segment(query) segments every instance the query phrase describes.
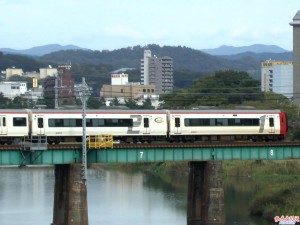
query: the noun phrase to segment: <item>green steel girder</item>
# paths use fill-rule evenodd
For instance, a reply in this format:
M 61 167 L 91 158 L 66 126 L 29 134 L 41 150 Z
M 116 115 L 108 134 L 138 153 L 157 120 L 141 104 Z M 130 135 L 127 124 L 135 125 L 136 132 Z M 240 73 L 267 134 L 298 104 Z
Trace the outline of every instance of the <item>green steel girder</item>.
M 136 148 L 132 147 L 128 148 L 108 149 L 90 149 L 87 154 L 87 163 L 113 163 L 117 162 L 122 163 L 152 162 L 173 161 L 198 161 L 221 160 L 231 160 L 235 159 L 244 160 L 271 160 L 294 159 L 300 159 L 300 146 L 255 146 L 241 147 L 237 146 L 221 147 L 192 147 L 186 148 L 182 147 L 167 148 L 163 147 L 147 148 Z M 81 149 L 48 149 L 50 150 L 36 151 L 4 150 L 0 150 L 0 165 L 39 165 L 68 164 L 81 162 Z

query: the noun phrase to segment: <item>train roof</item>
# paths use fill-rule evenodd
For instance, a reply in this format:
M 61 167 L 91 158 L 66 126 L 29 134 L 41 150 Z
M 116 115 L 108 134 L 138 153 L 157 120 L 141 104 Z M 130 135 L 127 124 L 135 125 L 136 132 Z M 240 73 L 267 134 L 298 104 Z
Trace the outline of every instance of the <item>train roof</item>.
M 203 114 L 222 114 L 220 113 L 227 114 L 265 114 L 280 113 L 281 111 L 277 109 L 275 110 L 255 110 L 257 109 L 249 110 L 224 110 L 218 109 L 220 110 L 212 109 L 214 110 L 207 109 L 209 110 L 170 110 L 168 111 L 172 114 L 180 113 L 185 114 L 198 114 L 196 113 Z
M 5 114 L 10 113 L 26 113 L 29 111 L 26 109 L 0 109 L 0 113 L 7 113 Z
M 101 114 L 108 113 L 115 114 L 120 113 L 120 114 L 124 113 L 125 114 L 134 113 L 153 114 L 157 114 L 166 113 L 166 110 L 115 110 L 117 109 L 109 110 L 97 110 L 93 109 L 93 110 L 88 109 L 84 111 L 87 113 L 103 113 Z M 50 109 L 32 109 L 34 110 L 30 110 L 34 113 L 63 113 L 61 114 L 70 113 L 82 113 L 82 110 L 80 109 L 68 110 L 58 109 L 60 110 Z

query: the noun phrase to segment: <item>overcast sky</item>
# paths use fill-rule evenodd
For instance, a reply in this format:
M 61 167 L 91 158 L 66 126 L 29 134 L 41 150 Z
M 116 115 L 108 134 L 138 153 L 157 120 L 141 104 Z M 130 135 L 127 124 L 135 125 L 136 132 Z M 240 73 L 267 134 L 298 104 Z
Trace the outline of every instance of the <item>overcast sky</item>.
M 300 0 L 0 0 L 0 48 L 26 49 L 47 44 L 73 45 L 94 50 L 112 50 L 131 46 L 153 44 L 173 46 L 184 46 L 196 49 L 215 48 L 222 45 L 245 46 L 256 44 L 277 45 L 287 50 L 292 50 L 292 28 L 289 24 L 296 13 L 300 8 Z

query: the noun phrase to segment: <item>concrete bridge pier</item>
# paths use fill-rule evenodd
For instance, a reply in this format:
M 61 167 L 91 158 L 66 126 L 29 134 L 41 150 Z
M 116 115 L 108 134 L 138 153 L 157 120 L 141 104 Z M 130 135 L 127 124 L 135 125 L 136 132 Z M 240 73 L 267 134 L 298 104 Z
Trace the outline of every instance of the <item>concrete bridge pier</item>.
M 190 225 L 216 224 L 220 225 L 225 224 L 224 203 L 224 195 L 222 173 L 222 161 L 191 161 L 189 164 L 188 198 L 187 215 L 187 224 Z
M 81 179 L 81 164 L 64 164 L 60 165 L 55 165 L 55 181 L 54 200 L 53 217 L 53 221 L 52 225 L 88 225 L 88 219 L 87 196 L 87 188 L 85 183 Z

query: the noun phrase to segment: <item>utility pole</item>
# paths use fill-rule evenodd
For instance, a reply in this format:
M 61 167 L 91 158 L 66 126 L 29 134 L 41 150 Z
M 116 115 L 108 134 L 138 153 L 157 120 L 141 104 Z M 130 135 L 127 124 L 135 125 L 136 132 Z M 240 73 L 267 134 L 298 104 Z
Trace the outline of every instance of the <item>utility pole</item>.
M 87 179 L 87 158 L 86 139 L 86 96 L 88 96 L 89 95 L 88 88 L 87 84 L 85 83 L 85 79 L 83 76 L 82 81 L 82 86 L 80 91 L 80 95 L 82 103 L 82 129 L 83 127 L 82 134 L 83 132 L 82 141 L 82 181 L 85 183 Z

